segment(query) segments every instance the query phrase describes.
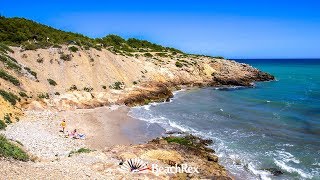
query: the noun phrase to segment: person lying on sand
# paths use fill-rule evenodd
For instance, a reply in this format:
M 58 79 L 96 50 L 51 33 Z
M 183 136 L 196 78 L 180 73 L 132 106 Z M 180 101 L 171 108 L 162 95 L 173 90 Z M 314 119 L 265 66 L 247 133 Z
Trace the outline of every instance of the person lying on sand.
M 64 120 L 60 123 L 60 127 L 63 129 L 59 132 L 63 132 L 64 134 L 66 126 L 66 121 Z
M 81 134 L 77 132 L 77 129 L 74 129 L 69 135 L 69 137 L 76 139 L 83 139 L 81 140 L 85 139 L 86 135 L 85 137 L 85 134 Z
M 74 129 L 69 135 L 69 137 L 76 138 L 77 138 L 78 134 L 76 129 Z

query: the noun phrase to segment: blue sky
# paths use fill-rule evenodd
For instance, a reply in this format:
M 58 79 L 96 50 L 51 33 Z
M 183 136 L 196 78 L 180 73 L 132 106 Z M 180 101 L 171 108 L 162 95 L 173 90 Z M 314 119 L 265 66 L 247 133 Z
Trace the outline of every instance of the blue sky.
M 144 39 L 160 44 L 177 48 L 189 53 L 213 55 L 219 55 L 232 58 L 320 58 L 320 2 L 306 0 L 302 1 L 260 0 L 231 0 L 207 1 L 201 0 L 187 1 L 177 0 L 147 1 L 143 0 L 137 1 L 111 1 L 103 0 L 89 1 L 74 1 L 56 0 L 44 3 L 36 0 L 31 2 L 12 0 L 0 0 L 0 14 L 9 17 L 24 17 L 64 30 L 77 32 L 92 37 L 101 37 L 111 33 L 120 35 L 126 38 L 133 37 Z

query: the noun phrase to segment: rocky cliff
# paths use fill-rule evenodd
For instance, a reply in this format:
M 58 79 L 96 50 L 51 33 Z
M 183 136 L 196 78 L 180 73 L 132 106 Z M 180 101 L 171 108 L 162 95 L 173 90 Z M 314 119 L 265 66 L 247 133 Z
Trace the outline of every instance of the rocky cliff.
M 73 45 L 71 46 L 80 49 L 75 52 L 70 50 L 70 46 L 64 45 L 58 48 L 53 47 L 45 49 L 25 50 L 20 47 L 9 47 L 13 51 L 0 54 L 5 61 L 0 62 L 0 67 L 7 75 L 17 79 L 18 83 L 14 83 L 6 78 L 0 78 L 1 89 L 5 91 L 10 92 L 19 97 L 17 104 L 22 107 L 31 109 L 38 108 L 55 108 L 60 109 L 77 108 L 85 108 L 105 105 L 110 104 L 121 104 L 132 105 L 149 103 L 151 101 L 165 100 L 173 95 L 171 91 L 182 86 L 252 86 L 253 81 L 261 81 L 274 80 L 273 76 L 263 72 L 246 64 L 240 63 L 230 60 L 216 58 L 196 55 L 191 55 L 180 53 L 159 52 L 141 53 L 134 53 L 130 56 L 121 55 L 113 53 L 105 49 L 99 50 L 92 48 L 87 50 Z

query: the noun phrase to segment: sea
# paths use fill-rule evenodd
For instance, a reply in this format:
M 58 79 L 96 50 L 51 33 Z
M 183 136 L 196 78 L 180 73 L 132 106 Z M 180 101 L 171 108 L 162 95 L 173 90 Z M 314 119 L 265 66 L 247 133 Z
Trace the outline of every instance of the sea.
M 152 124 L 158 124 L 168 131 L 181 131 L 194 134 L 202 137 L 212 139 L 214 143 L 210 146 L 215 150 L 221 164 L 225 166 L 230 175 L 238 179 L 320 179 L 320 59 L 253 59 L 247 60 L 237 59 L 238 62 L 247 63 L 263 71 L 271 73 L 276 77 L 276 81 L 264 82 L 256 82 L 254 87 L 250 88 L 236 87 L 222 88 L 216 87 L 185 89 L 175 92 L 174 97 L 170 102 L 160 103 L 153 103 L 145 106 L 135 107 L 130 110 L 129 115 Z M 274 175 L 271 171 L 279 173 Z

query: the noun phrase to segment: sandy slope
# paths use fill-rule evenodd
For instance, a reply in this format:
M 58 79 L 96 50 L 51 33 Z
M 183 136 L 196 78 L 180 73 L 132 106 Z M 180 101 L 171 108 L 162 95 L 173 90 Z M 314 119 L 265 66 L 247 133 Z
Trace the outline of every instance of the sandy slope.
M 15 86 L 9 82 L 0 78 L 1 89 L 17 94 L 24 90 L 31 98 L 22 98 L 21 103 L 23 107 L 28 108 L 35 109 L 43 107 L 54 107 L 62 109 L 69 109 L 75 107 L 94 107 L 109 104 L 124 102 L 123 97 L 133 92 L 138 92 L 145 95 L 145 91 L 153 91 L 159 87 L 159 85 L 164 85 L 168 88 L 175 87 L 181 85 L 205 85 L 209 84 L 214 85 L 249 85 L 250 82 L 257 80 L 267 80 L 260 71 L 248 65 L 222 59 L 217 59 L 210 57 L 179 54 L 174 55 L 167 53 L 167 57 L 161 57 L 153 53 L 154 57 L 145 57 L 143 53 L 135 53 L 139 57 L 127 57 L 120 55 L 116 55 L 105 49 L 99 51 L 95 49 L 85 50 L 80 50 L 77 52 L 70 52 L 65 44 L 61 49 L 54 48 L 23 51 L 21 48 L 13 47 L 14 53 L 8 53 L 8 55 L 14 58 L 22 68 L 27 67 L 37 73 L 37 79 L 25 70 L 18 72 L 5 68 L 7 72 L 16 77 L 20 80 L 21 86 Z M 108 87 L 116 82 L 124 82 L 124 90 L 115 90 Z M 38 95 L 48 93 L 51 100 L 41 99 L 41 103 L 30 103 L 35 100 L 39 100 Z M 72 56 L 71 61 L 65 61 L 61 59 L 61 55 L 68 55 Z M 48 78 L 53 80 L 58 84 L 54 87 L 48 83 Z M 85 92 L 83 88 L 94 88 L 89 92 Z M 74 84 L 78 90 L 69 91 Z M 177 62 L 184 65 L 181 67 L 176 66 Z M 61 95 L 54 95 L 58 92 Z M 1 62 L 0 67 L 4 67 Z

